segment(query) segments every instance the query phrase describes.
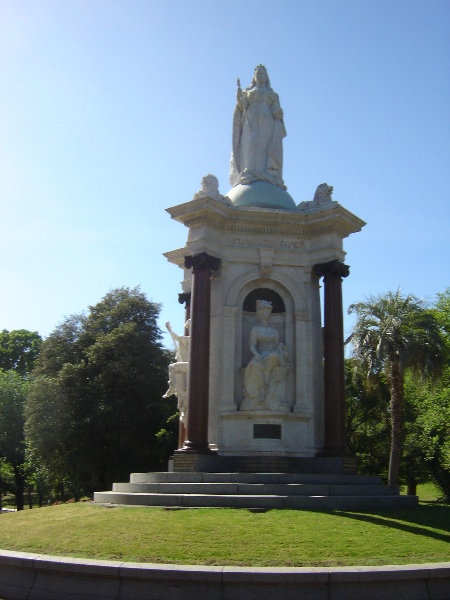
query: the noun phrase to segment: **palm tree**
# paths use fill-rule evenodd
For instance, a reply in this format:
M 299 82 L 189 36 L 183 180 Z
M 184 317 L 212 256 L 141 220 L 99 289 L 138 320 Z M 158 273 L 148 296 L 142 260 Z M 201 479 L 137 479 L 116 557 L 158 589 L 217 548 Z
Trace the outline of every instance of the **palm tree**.
M 444 340 L 437 321 L 432 312 L 426 309 L 424 302 L 412 295 L 402 296 L 400 289 L 377 297 L 370 297 L 364 302 L 354 304 L 349 307 L 349 313 L 356 313 L 357 319 L 351 337 L 354 358 L 366 371 L 368 376 L 384 371 L 388 379 L 390 390 L 391 436 L 391 446 L 389 466 L 389 485 L 397 485 L 402 452 L 404 377 L 405 369 L 409 368 L 423 375 L 438 371 L 441 367 L 444 353 Z

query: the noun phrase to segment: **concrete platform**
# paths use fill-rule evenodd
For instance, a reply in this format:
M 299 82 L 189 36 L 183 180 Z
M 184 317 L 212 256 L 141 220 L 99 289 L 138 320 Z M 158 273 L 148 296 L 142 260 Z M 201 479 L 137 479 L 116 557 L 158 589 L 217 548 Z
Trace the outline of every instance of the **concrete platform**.
M 115 483 L 111 491 L 96 492 L 93 497 L 96 503 L 119 505 L 201 507 L 280 509 L 331 510 L 359 510 L 409 508 L 417 506 L 418 502 L 417 496 L 400 496 L 397 488 L 382 485 L 380 478 L 355 475 L 323 474 L 257 473 L 233 473 L 166 472 L 162 473 L 137 473 L 131 474 L 129 483 Z

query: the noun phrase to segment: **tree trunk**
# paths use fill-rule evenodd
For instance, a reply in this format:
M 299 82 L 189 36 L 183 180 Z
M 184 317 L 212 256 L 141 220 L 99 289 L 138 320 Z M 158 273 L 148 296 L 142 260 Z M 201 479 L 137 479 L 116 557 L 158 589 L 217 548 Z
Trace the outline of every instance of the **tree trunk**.
M 417 490 L 417 481 L 413 479 L 411 479 L 407 481 L 407 495 L 418 495 L 416 494 Z
M 17 511 L 24 510 L 25 494 L 25 478 L 22 472 L 21 468 L 16 465 L 13 465 L 13 469 L 15 482 L 15 489 L 14 493 L 15 497 Z
M 398 485 L 401 458 L 402 454 L 403 422 L 403 390 L 404 384 L 402 371 L 399 359 L 400 358 L 396 357 L 391 363 L 391 387 L 390 391 L 391 397 L 391 447 L 389 467 L 388 483 L 391 487 Z

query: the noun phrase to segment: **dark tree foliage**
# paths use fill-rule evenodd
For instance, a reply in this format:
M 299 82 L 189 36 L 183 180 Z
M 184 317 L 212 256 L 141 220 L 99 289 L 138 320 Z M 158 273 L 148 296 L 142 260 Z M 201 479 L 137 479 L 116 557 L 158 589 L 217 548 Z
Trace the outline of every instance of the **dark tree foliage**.
M 389 459 L 390 422 L 389 401 L 389 387 L 384 376 L 380 374 L 367 378 L 367 373 L 359 369 L 359 364 L 352 359 L 346 359 L 345 366 L 346 412 L 347 442 L 350 452 L 358 458 L 358 471 L 363 474 L 370 475 L 382 475 L 387 482 L 387 467 Z
M 434 317 L 439 324 L 445 340 L 444 357 L 445 366 L 438 380 L 434 381 L 429 379 L 421 380 L 411 377 L 407 380 L 406 391 L 406 407 L 408 420 L 406 424 L 405 453 L 405 463 L 409 469 L 408 476 L 408 486 L 413 488 L 425 478 L 433 480 L 440 490 L 442 499 L 450 504 L 450 288 L 443 293 L 438 294 L 438 299 L 432 311 Z
M 26 478 L 24 425 L 24 407 L 30 383 L 13 370 L 9 371 L 0 371 L 0 450 L 1 462 L 9 469 L 13 476 L 9 485 L 5 486 L 2 491 L 10 491 L 15 495 L 17 509 L 21 511 L 24 507 L 24 497 Z M 3 486 L 6 481 L 2 480 Z
M 113 481 L 127 480 L 130 472 L 154 470 L 165 466 L 166 456 L 161 457 L 156 436 L 171 415 L 177 411 L 174 402 L 161 399 L 167 385 L 168 353 L 160 346 L 161 333 L 157 325 L 160 306 L 149 301 L 139 289 L 120 288 L 110 292 L 86 314 L 68 318 L 45 340 L 35 371 L 36 381 L 27 406 L 27 434 L 31 452 L 47 466 L 55 476 L 65 479 L 75 497 L 84 492 L 110 488 Z
M 13 370 L 21 376 L 26 377 L 30 374 L 33 369 L 34 363 L 38 356 L 42 342 L 42 339 L 37 332 L 32 332 L 22 329 L 13 331 L 3 330 L 0 334 L 0 368 L 6 371 Z

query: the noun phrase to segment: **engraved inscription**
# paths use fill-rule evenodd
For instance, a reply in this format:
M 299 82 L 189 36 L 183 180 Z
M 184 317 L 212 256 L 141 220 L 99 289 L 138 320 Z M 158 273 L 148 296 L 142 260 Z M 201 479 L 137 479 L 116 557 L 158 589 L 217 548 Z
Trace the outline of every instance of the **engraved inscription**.
M 178 471 L 182 471 L 193 472 L 197 471 L 198 460 L 196 455 L 191 455 L 187 454 L 182 456 L 180 455 L 174 455 L 174 470 Z
M 264 239 L 260 240 L 252 238 L 244 238 L 238 237 L 240 238 L 231 238 L 231 246 L 248 247 L 254 247 L 273 248 L 277 245 L 275 241 L 268 239 Z
M 234 237 L 229 240 L 230 246 L 245 247 L 250 248 L 254 247 L 263 248 L 277 248 L 277 247 L 285 249 L 303 249 L 305 244 L 303 240 L 280 240 L 267 238 L 261 239 L 256 238 Z
M 304 241 L 300 240 L 301 241 L 293 241 L 281 240 L 280 245 L 283 248 L 295 249 L 300 248 L 304 248 Z
M 282 457 L 275 456 L 271 457 L 267 456 L 268 457 L 261 457 L 245 458 L 240 465 L 243 472 L 252 473 L 282 473 L 290 471 L 290 461 Z

